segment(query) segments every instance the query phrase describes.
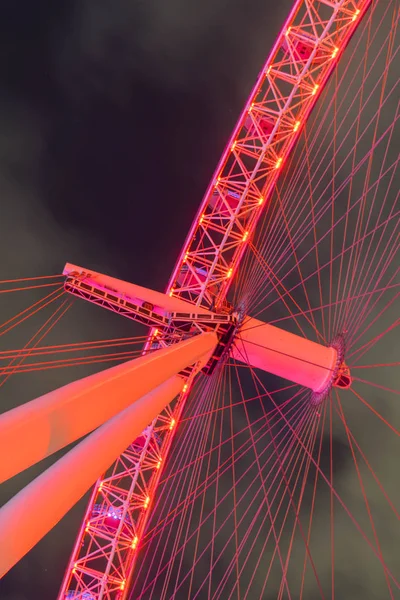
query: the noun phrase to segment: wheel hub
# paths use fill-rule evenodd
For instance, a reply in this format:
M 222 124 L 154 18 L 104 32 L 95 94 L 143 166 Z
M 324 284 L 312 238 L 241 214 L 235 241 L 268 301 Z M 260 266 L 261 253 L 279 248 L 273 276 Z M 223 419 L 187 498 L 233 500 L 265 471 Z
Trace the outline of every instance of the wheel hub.
M 318 392 L 312 392 L 310 399 L 311 404 L 317 406 L 323 402 L 329 395 L 333 387 L 336 387 L 342 389 L 349 389 L 351 386 L 352 380 L 349 367 L 345 364 L 345 353 L 346 347 L 344 334 L 342 333 L 336 336 L 329 345 L 337 350 L 337 357 L 336 364 L 333 370 L 331 379 L 323 390 Z

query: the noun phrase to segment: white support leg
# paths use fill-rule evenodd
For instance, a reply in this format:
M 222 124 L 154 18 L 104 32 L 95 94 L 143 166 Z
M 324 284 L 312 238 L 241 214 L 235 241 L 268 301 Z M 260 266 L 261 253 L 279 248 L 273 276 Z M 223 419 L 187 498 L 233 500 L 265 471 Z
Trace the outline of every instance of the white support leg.
M 52 529 L 128 446 L 143 430 L 173 399 L 182 389 L 185 381 L 181 376 L 175 375 L 104 424 L 33 481 L 0 509 L 0 578 L 7 572 L 48 532 Z
M 8 457 L 0 462 L 0 483 L 93 430 L 174 375 L 200 360 L 203 367 L 217 343 L 216 333 L 204 333 L 192 338 L 76 381 L 5 413 L 0 418 L 0 457 Z

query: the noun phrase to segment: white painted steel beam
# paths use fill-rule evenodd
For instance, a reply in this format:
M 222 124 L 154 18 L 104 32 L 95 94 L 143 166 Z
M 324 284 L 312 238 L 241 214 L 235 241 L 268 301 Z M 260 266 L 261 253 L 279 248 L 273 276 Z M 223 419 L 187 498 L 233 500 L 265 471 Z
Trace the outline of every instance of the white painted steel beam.
M 47 533 L 53 528 L 129 445 L 157 415 L 182 389 L 185 381 L 181 376 L 175 375 L 114 417 L 90 435 L 27 486 L 0 509 L 0 578 L 6 573 Z M 192 360 L 198 352 L 190 353 L 187 349 L 188 359 Z
M 0 417 L 0 456 L 8 458 L 0 462 L 0 483 L 90 432 L 171 377 L 191 365 L 202 359 L 201 368 L 207 362 L 217 342 L 216 333 L 204 333 L 162 349 L 71 383 L 7 412 Z

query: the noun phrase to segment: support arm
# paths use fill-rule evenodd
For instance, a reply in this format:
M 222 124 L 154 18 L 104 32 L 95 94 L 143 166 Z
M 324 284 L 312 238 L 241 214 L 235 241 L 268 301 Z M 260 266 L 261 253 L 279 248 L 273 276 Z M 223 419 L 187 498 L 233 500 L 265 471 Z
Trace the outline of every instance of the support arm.
M 196 307 L 192 304 L 186 301 L 176 297 L 167 295 L 163 293 L 134 284 L 120 280 L 110 276 L 67 263 L 62 273 L 68 277 L 74 275 L 83 279 L 88 285 L 92 284 L 106 290 L 110 290 L 120 296 L 126 297 L 141 304 L 144 301 L 153 304 L 156 311 L 163 315 L 172 312 L 192 312 Z M 202 308 L 201 313 L 213 314 L 209 310 Z
M 187 367 L 201 360 L 200 369 L 204 366 L 218 341 L 215 333 L 204 333 L 125 363 L 76 381 L 5 413 L 0 418 L 0 456 L 9 458 L 0 462 L 0 483 L 93 430 L 162 383 Z
M 165 408 L 182 389 L 184 382 L 182 377 L 175 375 L 117 415 L 90 435 L 27 486 L 6 504 L 0 511 L 0 578 L 13 567 L 46 533 L 50 531 L 109 467 L 112 463 L 159 413 Z

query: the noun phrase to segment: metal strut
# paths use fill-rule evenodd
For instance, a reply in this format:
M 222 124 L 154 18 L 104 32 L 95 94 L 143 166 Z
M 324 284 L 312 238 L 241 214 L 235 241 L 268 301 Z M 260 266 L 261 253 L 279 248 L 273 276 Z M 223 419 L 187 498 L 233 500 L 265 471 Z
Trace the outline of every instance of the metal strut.
M 105 281 L 100 273 L 94 274 L 80 268 L 67 265 L 66 269 L 68 273 L 64 285 L 65 290 L 70 293 L 137 322 L 154 328 L 154 338 L 148 350 L 153 350 L 170 345 L 198 334 L 213 331 L 218 335 L 218 342 L 214 352 L 208 363 L 202 369 L 205 374 L 211 375 L 222 355 L 231 342 L 238 323 L 238 315 L 232 311 L 220 314 L 204 310 L 181 300 L 180 310 L 169 311 L 165 295 L 133 285 L 129 288 L 125 282 L 109 277 Z M 151 303 L 147 298 L 153 299 Z

